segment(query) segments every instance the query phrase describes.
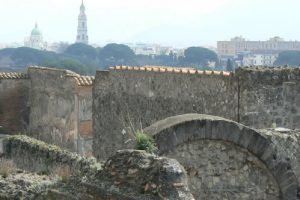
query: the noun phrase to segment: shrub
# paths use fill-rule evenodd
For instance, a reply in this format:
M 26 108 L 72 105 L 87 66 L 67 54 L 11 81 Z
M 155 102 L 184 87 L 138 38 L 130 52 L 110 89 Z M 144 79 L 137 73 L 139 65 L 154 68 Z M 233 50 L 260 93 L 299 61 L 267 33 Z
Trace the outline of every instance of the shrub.
M 2 159 L 0 159 L 0 175 L 4 178 L 8 177 L 8 176 L 16 171 L 16 169 L 15 165 L 12 160 Z
M 155 142 L 153 138 L 149 135 L 141 131 L 137 131 L 135 135 L 136 139 L 136 149 L 140 150 L 144 150 L 149 153 L 154 154 L 156 154 L 158 150 Z

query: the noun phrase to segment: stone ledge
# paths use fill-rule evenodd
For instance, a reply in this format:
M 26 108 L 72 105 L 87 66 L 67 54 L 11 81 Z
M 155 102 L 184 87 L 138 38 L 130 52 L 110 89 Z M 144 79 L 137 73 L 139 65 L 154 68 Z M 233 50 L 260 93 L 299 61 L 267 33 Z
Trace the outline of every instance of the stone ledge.
M 64 150 L 54 145 L 50 145 L 44 142 L 22 135 L 16 136 L 11 136 L 4 138 L 3 145 L 3 152 L 5 157 L 13 160 L 18 167 L 25 170 L 36 172 L 48 172 L 54 169 L 59 166 L 65 165 L 70 166 L 71 170 L 79 171 L 83 174 L 95 173 L 101 167 L 101 163 L 97 163 L 96 159 L 92 158 L 87 159 L 75 153 L 72 153 L 66 150 Z

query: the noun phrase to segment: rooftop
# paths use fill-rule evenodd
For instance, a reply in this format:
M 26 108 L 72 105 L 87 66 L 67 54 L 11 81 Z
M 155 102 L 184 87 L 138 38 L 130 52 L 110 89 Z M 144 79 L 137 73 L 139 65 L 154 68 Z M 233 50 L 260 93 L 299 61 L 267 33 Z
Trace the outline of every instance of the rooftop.
M 27 74 L 23 73 L 9 72 L 0 72 L 0 79 L 26 79 L 28 78 Z
M 154 72 L 169 73 L 173 73 L 192 74 L 197 74 L 216 75 L 221 75 L 228 76 L 232 73 L 228 72 L 222 71 L 200 70 L 198 70 L 194 68 L 180 68 L 174 67 L 156 66 L 149 66 L 139 67 L 121 66 L 117 66 L 115 67 L 110 67 L 110 70 L 115 70 L 140 71 Z
M 93 80 L 96 78 L 93 76 L 74 76 L 74 78 L 77 82 L 78 86 L 92 86 L 93 84 Z

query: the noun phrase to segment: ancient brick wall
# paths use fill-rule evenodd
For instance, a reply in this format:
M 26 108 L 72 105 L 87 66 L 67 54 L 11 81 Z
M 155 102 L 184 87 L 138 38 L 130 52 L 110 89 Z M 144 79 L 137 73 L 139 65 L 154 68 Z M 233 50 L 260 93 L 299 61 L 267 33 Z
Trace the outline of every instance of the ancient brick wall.
M 93 134 L 92 125 L 92 85 L 88 85 L 90 86 L 79 86 L 77 90 L 78 104 L 78 133 L 79 137 L 78 152 L 83 155 L 91 155 L 92 153 Z
M 133 139 L 132 135 L 136 130 L 144 128 L 161 119 L 178 114 L 191 113 L 204 113 L 221 116 L 231 119 L 237 120 L 237 86 L 233 76 L 226 74 L 207 72 L 191 70 L 156 68 L 149 68 L 150 71 L 146 71 L 147 68 L 124 68 L 108 71 L 98 71 L 96 75 L 93 91 L 93 109 L 94 155 L 101 159 L 105 159 L 117 150 L 127 148 L 133 146 Z
M 77 121 L 78 117 L 78 112 L 77 99 L 75 94 L 77 85 L 76 80 L 67 75 L 72 75 L 70 71 L 62 70 L 33 67 L 28 69 L 28 74 L 31 82 L 30 93 L 30 122 L 29 135 L 33 137 L 44 141 L 53 144 L 69 149 L 73 151 L 77 151 L 78 129 L 78 125 Z
M 239 80 L 240 89 L 239 90 L 239 105 L 240 123 L 258 128 L 274 127 L 272 126 L 291 128 L 300 128 L 300 68 L 294 68 L 282 67 L 280 68 L 245 68 L 237 70 L 236 75 Z
M 28 74 L 14 73 L 0 73 L 0 133 L 5 134 L 26 133 L 31 136 L 40 139 L 49 143 L 58 145 L 62 147 L 88 155 L 92 155 L 92 140 L 93 136 L 92 127 L 92 83 L 94 78 L 89 76 L 82 76 L 70 71 L 39 67 L 29 67 Z
M 214 116 L 194 114 L 188 114 L 167 118 L 152 125 L 144 130 L 147 133 L 153 135 L 158 145 L 160 155 L 166 156 L 177 159 L 185 168 L 188 174 L 189 180 L 189 186 L 193 194 L 196 199 L 219 199 L 225 197 L 228 199 L 243 199 L 247 200 L 260 199 L 269 199 L 294 200 L 298 199 L 299 183 L 299 158 L 298 154 L 299 132 L 289 132 L 285 134 L 270 130 L 258 131 L 229 120 Z
M 49 174 L 49 176 L 54 176 L 56 168 L 69 167 L 72 174 L 76 174 L 70 181 L 66 181 L 64 185 L 60 184 L 56 184 L 52 186 L 48 185 L 49 188 L 48 199 L 66 199 L 70 200 L 85 199 L 107 199 L 140 200 L 173 199 L 191 200 L 194 199 L 188 188 L 186 171 L 176 160 L 168 158 L 156 156 L 143 151 L 129 150 L 119 151 L 113 156 L 103 165 L 97 162 L 95 158 L 84 158 L 75 153 L 69 152 L 60 148 L 26 136 L 19 135 L 8 137 L 4 139 L 4 154 L 5 158 L 13 160 L 16 166 L 20 169 L 41 174 Z M 8 192 L 11 197 L 13 192 L 4 190 L 4 194 Z M 47 185 L 42 188 L 47 188 Z
M 25 74 L 15 73 L 0 73 L 0 126 L 3 126 L 0 129 L 0 133 L 11 134 L 26 133 L 29 122 L 28 94 L 29 86 L 29 81 Z
M 101 71 L 97 72 L 93 93 L 93 104 L 94 114 L 93 118 L 95 138 L 94 143 L 94 152 L 97 157 L 103 159 L 116 150 L 131 147 L 133 132 L 166 117 L 186 113 L 199 113 L 215 115 L 234 120 L 255 128 L 281 127 L 294 128 L 300 128 L 300 68 L 239 68 L 234 75 L 220 74 L 220 72 L 206 72 L 189 69 L 174 69 L 155 67 L 117 67 L 107 71 Z
M 210 140 L 200 140 L 180 145 L 171 151 L 163 155 L 175 159 L 185 166 L 189 177 L 190 187 L 196 199 L 218 199 L 225 196 L 227 199 L 236 200 L 270 199 L 275 200 L 280 200 L 280 192 L 276 181 L 263 163 L 257 158 L 247 151 L 230 143 Z
M 5 158 L 13 160 L 17 167 L 21 169 L 33 172 L 40 173 L 49 173 L 53 172 L 57 168 L 66 166 L 70 167 L 72 172 L 79 172 L 83 175 L 95 173 L 100 166 L 100 163 L 97 163 L 96 159 L 93 158 L 87 159 L 75 153 L 70 152 L 53 145 L 50 145 L 44 142 L 23 135 L 11 136 L 3 139 L 3 151 Z

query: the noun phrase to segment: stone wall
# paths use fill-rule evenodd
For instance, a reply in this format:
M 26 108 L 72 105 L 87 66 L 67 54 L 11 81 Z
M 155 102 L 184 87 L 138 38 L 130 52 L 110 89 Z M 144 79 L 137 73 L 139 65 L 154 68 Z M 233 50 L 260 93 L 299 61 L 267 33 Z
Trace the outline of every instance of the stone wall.
M 258 131 L 274 144 L 275 144 L 278 150 L 276 156 L 280 159 L 287 159 L 289 162 L 291 168 L 293 168 L 293 172 L 294 172 L 298 180 L 298 183 L 300 183 L 300 133 L 300 129 L 293 130 L 278 128 L 274 128 L 276 129 L 270 128 L 272 129 L 262 129 L 258 130 Z
M 235 145 L 229 143 L 210 140 L 202 140 L 200 141 L 195 141 L 177 146 L 176 148 L 164 154 L 165 156 L 176 159 L 185 166 L 189 176 L 190 187 L 196 199 L 220 199 L 220 196 L 227 200 L 241 200 L 265 199 L 280 200 L 280 192 L 276 181 L 264 164 L 257 158 L 247 151 Z
M 5 158 L 13 160 L 18 168 L 32 172 L 43 173 L 49 174 L 55 170 L 60 167 L 69 166 L 72 172 L 79 172 L 83 175 L 96 173 L 101 167 L 100 163 L 96 163 L 96 159 L 92 158 L 87 159 L 80 156 L 75 153 L 70 152 L 53 145 L 50 145 L 41 141 L 25 136 L 20 135 L 18 136 L 11 136 L 3 139 L 3 152 Z
M 135 197 L 134 199 L 183 199 L 192 200 L 194 199 L 190 192 L 187 183 L 186 171 L 184 169 L 176 160 L 164 157 L 158 157 L 154 155 L 150 155 L 143 151 L 129 150 L 122 150 L 124 151 L 119 151 L 107 160 L 102 171 L 96 176 L 96 179 L 99 183 L 95 185 L 106 185 L 107 190 L 113 190 Z
M 240 123 L 258 128 L 266 128 L 274 126 L 292 128 L 300 128 L 300 68 L 294 68 L 282 67 L 280 68 L 246 68 L 237 70 L 236 74 L 239 79 L 239 84 L 240 90 L 239 95 L 240 99 L 239 103 Z
M 49 191 L 48 196 L 48 200 L 62 200 L 66 199 L 71 200 L 86 199 L 109 200 L 156 200 L 160 199 L 189 200 L 194 200 L 194 199 L 187 185 L 187 178 L 185 170 L 183 168 L 176 160 L 168 158 L 155 156 L 148 154 L 143 151 L 129 150 L 118 151 L 118 152 L 108 159 L 104 166 L 103 170 L 93 177 L 86 177 L 78 181 L 72 181 L 64 187 Z
M 100 199 L 145 200 L 167 199 L 194 200 L 193 196 L 190 192 L 187 182 L 187 175 L 185 170 L 176 160 L 168 158 L 151 155 L 143 151 L 129 150 L 120 151 L 106 161 L 103 166 L 93 158 L 87 159 L 76 154 L 63 150 L 56 146 L 47 144 L 41 141 L 24 136 L 12 136 L 4 139 L 4 157 L 13 161 L 19 169 L 51 176 L 55 176 L 55 169 L 62 167 L 70 167 L 71 171 L 73 175 L 70 180 L 63 183 L 48 185 L 49 192 L 46 198 L 39 199 L 68 199 L 72 200 L 85 199 Z M 11 191 L 18 194 L 19 191 Z M 49 178 L 45 176 L 44 180 Z M 23 180 L 20 184 L 24 184 Z M 19 184 L 15 181 L 15 185 Z M 3 191 L 5 193 L 10 191 Z
M 28 99 L 29 81 L 25 74 L 15 73 L 0 73 L 0 134 L 9 134 L 26 133 L 29 123 L 29 116 Z
M 300 68 L 242 68 L 237 70 L 235 74 L 228 74 L 220 72 L 204 71 L 189 69 L 149 67 L 116 67 L 108 71 L 97 71 L 93 92 L 93 109 L 94 153 L 99 159 L 104 159 L 117 150 L 132 147 L 133 134 L 136 130 L 141 129 L 163 118 L 180 114 L 193 113 L 209 114 L 224 117 L 247 125 L 256 128 L 283 127 L 294 128 L 300 128 Z
M 293 200 L 298 199 L 299 186 L 298 182 L 299 176 L 299 166 L 298 145 L 299 132 L 289 132 L 289 135 L 279 134 L 272 131 L 257 131 L 244 126 L 235 122 L 218 117 L 205 115 L 193 114 L 188 114 L 167 118 L 156 123 L 145 129 L 144 132 L 153 135 L 158 145 L 160 155 L 164 155 L 178 160 L 185 168 L 189 176 L 189 186 L 193 194 L 196 199 L 237 199 L 243 199 L 247 200 L 258 199 L 270 199 Z
M 78 129 L 79 137 L 78 152 L 83 155 L 88 155 L 92 154 L 93 133 L 92 126 L 92 85 L 88 85 L 90 86 L 79 86 L 77 94 L 78 100 Z
M 187 71 L 183 69 L 179 70 L 167 71 L 169 69 L 159 68 L 149 68 L 153 71 L 145 71 L 147 68 L 128 68 L 119 70 L 117 69 L 109 71 L 98 71 L 96 75 L 93 91 L 93 107 L 94 155 L 101 159 L 105 159 L 117 150 L 133 147 L 133 132 L 139 129 L 146 127 L 159 120 L 170 116 L 187 113 L 204 113 L 222 116 L 230 119 L 237 120 L 237 85 L 232 75 L 208 72 L 189 70 Z
M 30 93 L 30 120 L 29 135 L 40 140 L 63 147 L 77 152 L 78 128 L 77 120 L 78 112 L 77 99 L 75 94 L 77 84 L 75 80 L 71 77 L 72 73 L 66 70 L 62 70 L 32 67 L 28 69 L 28 74 L 31 82 Z
M 81 153 L 83 155 L 92 155 L 92 140 L 93 136 L 92 127 L 92 77 L 82 76 L 70 71 L 38 67 L 29 67 L 28 72 L 31 84 L 30 87 L 30 127 L 29 132 L 31 136 L 49 143 L 54 144 L 67 149 Z

